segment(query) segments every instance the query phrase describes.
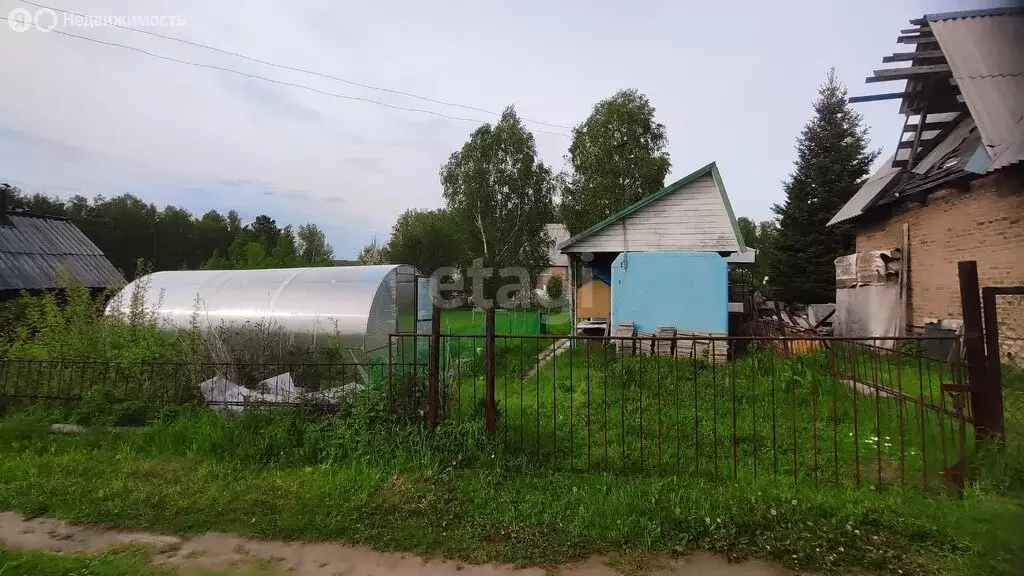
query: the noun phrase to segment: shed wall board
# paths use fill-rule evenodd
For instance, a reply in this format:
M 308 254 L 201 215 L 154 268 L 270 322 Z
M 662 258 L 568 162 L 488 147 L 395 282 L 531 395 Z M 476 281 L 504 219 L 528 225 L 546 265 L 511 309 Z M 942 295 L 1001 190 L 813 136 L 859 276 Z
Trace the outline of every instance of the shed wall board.
M 572 252 L 679 251 L 739 251 L 739 246 L 721 194 L 711 174 L 694 181 L 638 211 L 575 243 L 567 250 Z
M 683 332 L 726 334 L 728 330 L 728 266 L 722 257 L 715 253 L 701 252 L 627 252 L 616 258 L 612 267 L 612 326 L 624 321 L 632 321 L 638 330 L 653 333 L 658 326 L 673 326 Z

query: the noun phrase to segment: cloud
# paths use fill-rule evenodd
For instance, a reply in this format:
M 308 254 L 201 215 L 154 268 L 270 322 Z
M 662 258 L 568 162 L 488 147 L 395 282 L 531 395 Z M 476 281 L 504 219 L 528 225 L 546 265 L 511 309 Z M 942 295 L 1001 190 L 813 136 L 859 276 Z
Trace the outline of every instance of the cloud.
M 712 159 L 718 161 L 738 215 L 769 217 L 771 204 L 782 200 L 781 182 L 790 170 L 796 136 L 811 114 L 811 103 L 828 67 L 836 64 L 853 93 L 867 92 L 861 81 L 894 46 L 898 30 L 923 12 L 954 8 L 954 0 L 938 0 L 940 7 L 867 0 L 856 5 L 786 3 L 745 7 L 738 17 L 732 5 L 653 2 L 625 5 L 608 0 L 555 4 L 529 0 L 516 4 L 395 2 L 343 4 L 328 0 L 283 4 L 269 0 L 251 0 L 244 5 L 200 0 L 149 0 L 143 9 L 131 0 L 96 0 L 76 9 L 98 15 L 176 14 L 188 25 L 154 31 L 348 79 L 498 111 L 513 103 L 522 116 L 571 126 L 583 120 L 597 101 L 632 86 L 649 95 L 668 131 L 674 176 L 684 174 Z M 350 253 L 374 234 L 385 235 L 397 215 L 407 208 L 433 208 L 442 204 L 438 169 L 478 125 L 388 109 L 225 73 L 162 61 L 121 49 L 35 31 L 15 34 L 0 25 L 0 53 L 6 54 L 0 111 L 0 177 L 52 190 L 111 195 L 131 190 L 156 203 L 180 203 L 197 212 L 234 206 L 247 215 L 268 212 L 280 221 L 313 221 L 330 230 L 339 254 Z M 109 28 L 70 30 L 103 41 L 126 43 L 157 53 L 308 85 L 331 92 L 495 122 L 489 114 L 457 109 L 258 64 L 145 35 Z M 895 103 L 863 106 L 876 146 L 895 144 L 900 125 Z M 536 133 L 537 148 L 547 165 L 562 167 L 569 139 Z M 670 22 L 708 23 L 673 34 Z M 778 67 L 794 61 L 785 80 L 778 82 Z M 732 40 L 722 40 L 721 23 L 728 23 Z M 843 27 L 822 27 L 819 23 L 838 21 Z
M 364 241 L 375 233 L 375 229 L 359 221 L 347 221 L 337 212 L 347 199 L 335 196 L 320 197 L 308 191 L 278 188 L 270 184 L 245 179 L 200 181 L 187 180 L 177 175 L 152 170 L 121 157 L 93 153 L 74 147 L 52 142 L 0 126 L 0 181 L 11 183 L 28 191 L 46 193 L 65 198 L 76 195 L 109 197 L 125 193 L 135 194 L 158 206 L 169 205 L 181 206 L 198 216 L 210 210 L 227 211 L 236 209 L 244 221 L 250 221 L 260 214 L 269 214 L 281 225 L 314 222 L 321 225 L 340 257 L 356 253 Z

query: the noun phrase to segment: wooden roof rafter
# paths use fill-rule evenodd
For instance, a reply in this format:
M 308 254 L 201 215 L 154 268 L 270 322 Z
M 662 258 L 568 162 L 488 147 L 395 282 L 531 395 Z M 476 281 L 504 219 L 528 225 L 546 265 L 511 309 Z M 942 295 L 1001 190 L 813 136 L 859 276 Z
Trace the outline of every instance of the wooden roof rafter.
M 904 133 L 910 132 L 916 134 L 912 140 L 902 140 L 897 144 L 897 149 L 911 149 L 908 158 L 894 159 L 892 166 L 911 169 L 916 162 L 928 155 L 934 147 L 944 140 L 961 122 L 967 113 L 966 107 L 961 105 L 956 116 L 937 124 L 941 127 L 937 133 L 928 138 L 921 137 L 922 133 L 936 128 L 926 128 L 929 124 L 925 118 L 925 124 L 921 126 L 921 130 L 917 130 L 918 124 L 909 122 L 909 114 L 904 127 Z
M 925 75 L 936 75 L 941 74 L 951 76 L 952 72 L 948 64 L 938 64 L 903 67 L 899 68 L 874 70 L 873 76 L 866 78 L 867 83 L 904 80 Z
M 909 66 L 894 68 L 875 70 L 872 76 L 866 79 L 867 83 L 894 81 L 906 81 L 905 91 L 867 96 L 856 96 L 849 99 L 851 103 L 897 99 L 902 100 L 900 113 L 915 114 L 920 110 L 922 101 L 933 96 L 935 79 L 944 79 L 948 87 L 948 80 L 952 78 L 952 73 L 944 54 L 936 42 L 930 28 L 922 27 L 915 39 L 919 41 L 912 52 L 897 52 L 882 58 L 882 63 L 899 63 L 908 62 Z M 952 109 L 958 106 L 954 98 L 942 98 L 943 102 L 935 103 L 938 108 Z
M 917 50 L 910 52 L 898 52 L 894 53 L 890 56 L 883 57 L 882 63 L 890 63 L 910 61 L 913 62 L 921 60 L 941 59 L 944 63 L 945 59 L 944 53 L 940 50 Z

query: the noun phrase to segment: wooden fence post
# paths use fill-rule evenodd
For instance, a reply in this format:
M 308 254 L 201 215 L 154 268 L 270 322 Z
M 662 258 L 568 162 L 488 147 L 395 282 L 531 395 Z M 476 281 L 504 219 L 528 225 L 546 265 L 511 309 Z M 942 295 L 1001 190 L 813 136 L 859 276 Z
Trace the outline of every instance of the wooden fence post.
M 439 388 L 440 382 L 440 349 L 441 345 L 440 338 L 442 310 L 435 301 L 432 307 L 431 328 L 429 340 L 427 416 L 428 430 L 434 430 L 437 426 L 439 417 L 440 397 Z
M 485 320 L 485 414 L 486 428 L 488 432 L 493 432 L 496 427 L 495 384 L 495 349 L 496 345 L 495 332 L 496 309 L 492 307 L 487 309 Z
M 971 403 L 977 441 L 984 441 L 999 430 L 995 426 L 991 388 L 985 352 L 980 294 L 977 266 L 975 261 L 960 261 L 958 265 L 958 270 L 963 322 L 963 334 L 968 371 Z

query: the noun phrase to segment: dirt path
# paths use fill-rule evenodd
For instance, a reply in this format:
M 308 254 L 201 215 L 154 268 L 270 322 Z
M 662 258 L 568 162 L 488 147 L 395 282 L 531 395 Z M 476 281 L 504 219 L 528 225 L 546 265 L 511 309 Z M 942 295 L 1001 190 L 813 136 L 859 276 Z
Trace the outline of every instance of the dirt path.
M 212 533 L 194 537 L 181 537 L 105 530 L 97 528 L 71 525 L 61 521 L 45 518 L 25 519 L 14 513 L 0 513 L 0 541 L 14 548 L 71 553 L 97 552 L 110 547 L 137 544 L 149 548 L 154 563 L 174 568 L 182 574 L 207 571 L 234 572 L 247 575 L 352 576 L 388 575 L 403 576 L 542 576 L 553 573 L 568 576 L 599 576 L 653 574 L 684 576 L 789 576 L 792 572 L 763 562 L 753 561 L 735 565 L 708 553 L 698 553 L 679 559 L 661 559 L 654 557 L 624 556 L 620 558 L 595 557 L 581 562 L 552 568 L 519 568 L 495 564 L 474 565 L 448 560 L 427 559 L 407 554 L 377 552 L 367 548 L 317 543 L 263 541 L 235 535 Z

